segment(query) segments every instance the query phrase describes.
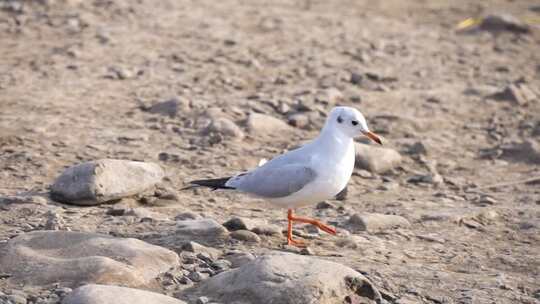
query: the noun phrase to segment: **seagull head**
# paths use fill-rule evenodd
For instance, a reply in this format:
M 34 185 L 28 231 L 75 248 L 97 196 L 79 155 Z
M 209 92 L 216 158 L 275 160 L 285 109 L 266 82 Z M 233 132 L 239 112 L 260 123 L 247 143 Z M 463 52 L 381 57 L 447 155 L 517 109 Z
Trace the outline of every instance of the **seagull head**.
M 365 117 L 357 110 L 354 108 L 341 106 L 333 108 L 327 120 L 326 125 L 330 128 L 337 131 L 342 133 L 352 138 L 356 137 L 360 135 L 366 136 L 375 142 L 382 145 L 382 142 L 379 136 L 369 130 Z

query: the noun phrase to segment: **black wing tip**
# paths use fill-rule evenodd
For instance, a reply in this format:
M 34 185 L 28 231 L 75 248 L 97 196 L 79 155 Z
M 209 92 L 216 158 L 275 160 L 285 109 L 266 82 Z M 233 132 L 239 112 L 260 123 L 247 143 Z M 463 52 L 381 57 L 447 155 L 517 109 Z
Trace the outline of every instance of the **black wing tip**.
M 190 185 L 186 187 L 181 189 L 182 190 L 186 190 L 201 187 L 205 187 L 209 188 L 213 191 L 220 189 L 235 189 L 234 187 L 226 186 L 227 181 L 232 177 L 224 177 L 226 178 L 206 179 L 190 181 L 189 183 Z

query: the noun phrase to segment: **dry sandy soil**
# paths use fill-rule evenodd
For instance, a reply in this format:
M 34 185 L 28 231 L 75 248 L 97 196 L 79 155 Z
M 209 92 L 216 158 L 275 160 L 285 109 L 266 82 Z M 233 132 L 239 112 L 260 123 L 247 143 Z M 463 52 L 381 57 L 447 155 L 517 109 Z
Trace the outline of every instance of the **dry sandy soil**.
M 524 34 L 509 30 L 456 32 L 455 25 L 466 18 L 500 11 L 520 17 L 540 16 L 535 1 L 183 1 L 3 1 L 0 22 L 0 195 L 47 194 L 51 183 L 67 166 L 103 157 L 158 162 L 167 172 L 166 186 L 179 190 L 190 179 L 225 176 L 256 166 L 261 158 L 269 158 L 316 136 L 333 104 L 354 106 L 364 113 L 372 129 L 385 137 L 385 146 L 403 154 L 402 164 L 383 174 L 356 171 L 350 182 L 346 201 L 330 201 L 333 207 L 322 209 L 311 207 L 298 210 L 299 214 L 316 217 L 345 230 L 348 218 L 354 213 L 371 212 L 400 215 L 412 222 L 410 227 L 358 234 L 367 241 L 356 249 L 338 246 L 343 235 L 331 236 L 323 233 L 309 241 L 312 254 L 361 270 L 382 292 L 390 303 L 540 303 L 540 182 L 533 177 L 540 177 L 540 32 L 537 27 Z M 35 208 L 0 205 L 0 239 L 4 241 L 25 232 L 43 229 L 48 210 L 55 209 L 70 230 L 99 232 L 154 241 L 144 236 L 161 233 L 159 221 L 118 225 L 106 212 L 112 206 L 80 207 L 61 204 L 46 198 L 47 203 Z M 285 227 L 285 210 L 268 209 L 253 199 L 230 192 L 178 191 L 178 201 L 161 207 L 128 198 L 116 204 L 143 207 L 171 217 L 189 210 L 223 222 L 234 216 L 257 219 Z M 309 122 L 282 132 L 250 132 L 244 122 L 251 112 L 263 113 L 288 122 L 291 114 L 299 113 Z M 221 251 L 236 249 L 257 254 L 273 249 L 286 250 L 284 236 L 270 236 L 256 244 L 228 242 L 216 245 Z M 215 116 L 225 117 L 237 123 L 243 133 L 226 136 L 204 131 Z M 178 100 L 178 112 L 170 116 L 143 110 L 149 106 L 173 98 Z M 522 103 L 500 93 L 511 84 L 527 89 L 529 98 Z M 0 284 L 3 291 L 19 288 L 6 281 Z M 340 98 L 324 98 L 331 89 Z M 441 176 L 435 181 L 417 176 Z

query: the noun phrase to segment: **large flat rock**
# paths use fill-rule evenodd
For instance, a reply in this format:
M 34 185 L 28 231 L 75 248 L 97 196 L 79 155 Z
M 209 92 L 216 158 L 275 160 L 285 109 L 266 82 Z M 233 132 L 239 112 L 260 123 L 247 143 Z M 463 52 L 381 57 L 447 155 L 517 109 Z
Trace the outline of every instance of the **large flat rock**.
M 185 304 L 185 302 L 171 297 L 156 293 L 143 290 L 117 286 L 105 285 L 90 284 L 79 287 L 63 299 L 62 304 Z
M 10 240 L 0 251 L 0 268 L 3 272 L 11 274 L 11 280 L 18 284 L 43 285 L 58 283 L 67 286 L 77 286 L 88 283 L 115 284 L 134 287 L 145 286 L 152 286 L 158 274 L 166 271 L 171 267 L 179 265 L 179 258 L 176 252 L 135 239 L 125 238 L 118 238 L 110 236 L 90 233 L 62 231 L 37 231 L 20 235 Z
M 370 303 L 381 300 L 380 294 L 364 276 L 349 267 L 329 261 L 287 253 L 273 253 L 258 258 L 236 269 L 221 273 L 205 281 L 198 286 L 195 293 L 207 296 L 216 301 L 224 303 L 287 303 L 304 304 L 317 303 L 322 304 L 345 303 L 347 297 L 351 299 L 362 298 L 363 303 Z
M 95 205 L 133 195 L 140 193 L 151 188 L 161 181 L 164 176 L 164 171 L 159 165 L 152 163 L 111 159 L 102 159 L 76 165 L 68 168 L 57 178 L 51 188 L 51 194 L 54 199 L 61 202 L 79 205 Z

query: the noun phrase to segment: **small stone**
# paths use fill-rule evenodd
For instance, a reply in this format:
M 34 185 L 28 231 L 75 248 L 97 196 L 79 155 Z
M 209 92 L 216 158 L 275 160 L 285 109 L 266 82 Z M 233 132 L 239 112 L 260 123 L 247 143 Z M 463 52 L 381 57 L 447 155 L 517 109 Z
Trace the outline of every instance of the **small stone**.
M 230 254 L 229 254 L 224 257 L 224 259 L 225 259 L 231 263 L 231 268 L 237 268 L 254 260 L 256 258 L 253 254 L 245 252 L 238 252 Z
M 219 254 L 219 250 L 213 248 L 207 247 L 198 243 L 191 241 L 184 243 L 181 248 L 182 250 L 195 253 L 195 254 L 199 254 L 203 253 L 208 255 L 211 259 L 215 259 Z
M 416 155 L 420 154 L 422 155 L 426 155 L 428 154 L 428 150 L 426 146 L 423 142 L 416 142 L 410 146 L 407 152 L 410 154 Z
M 502 152 L 501 158 L 517 161 L 531 163 L 536 164 L 540 164 L 540 143 L 537 141 L 528 139 L 522 142 L 515 142 L 503 145 L 501 148 Z
M 267 224 L 263 225 L 259 225 L 254 227 L 251 231 L 259 235 L 263 235 L 270 236 L 277 235 L 281 234 L 281 230 L 278 226 L 270 224 Z
M 400 187 L 399 183 L 395 182 L 384 182 L 383 184 L 376 188 L 379 190 L 388 191 L 392 191 L 397 189 Z
M 28 202 L 31 203 L 39 205 L 46 205 L 48 202 L 46 198 L 42 196 L 35 195 L 28 197 Z
M 224 238 L 228 235 L 227 229 L 212 219 L 197 219 L 195 220 L 187 220 L 177 221 L 177 226 L 175 235 L 170 237 L 175 239 L 182 238 L 192 240 L 213 240 L 213 241 Z
M 316 209 L 334 209 L 336 208 L 332 203 L 325 201 L 321 202 L 320 202 L 316 205 Z
M 219 118 L 212 119 L 210 123 L 207 128 L 203 132 L 204 134 L 217 133 L 229 138 L 237 139 L 239 140 L 244 138 L 244 134 L 242 130 L 232 121 L 224 117 L 217 117 Z
M 208 304 L 210 301 L 208 297 L 202 296 L 200 297 L 196 300 L 196 304 Z
M 108 75 L 107 73 L 106 78 L 125 80 L 134 78 L 138 75 L 133 70 L 125 67 L 110 67 L 109 70 Z
M 350 81 L 352 84 L 359 85 L 362 83 L 363 79 L 364 78 L 362 74 L 354 72 L 352 72 L 350 77 Z
M 220 259 L 212 263 L 211 264 L 210 266 L 219 273 L 229 269 L 232 267 L 232 263 L 229 261 L 224 259 Z
M 438 185 L 442 184 L 444 182 L 443 178 L 440 174 L 434 173 L 430 173 L 428 174 L 418 174 L 411 177 L 406 180 L 408 181 L 406 182 L 415 184 L 422 183 Z
M 251 230 L 254 226 L 256 224 L 248 219 L 236 217 L 234 217 L 223 223 L 223 226 L 227 228 L 229 231 L 244 230 Z
M 438 235 L 439 234 L 430 233 L 432 234 L 423 234 L 417 235 L 418 238 L 429 242 L 433 242 L 440 243 L 442 244 L 446 242 L 446 240 Z
M 289 124 L 298 128 L 304 128 L 308 126 L 310 121 L 308 116 L 302 113 L 297 113 L 288 116 L 288 122 Z
M 51 210 L 49 211 L 48 211 L 46 215 L 47 217 L 47 221 L 44 227 L 45 230 L 64 230 L 66 229 L 64 220 L 63 219 L 59 214 Z
M 324 95 L 326 96 L 326 100 L 322 102 L 328 106 L 331 107 L 335 106 L 335 105 L 340 103 L 343 101 L 344 97 L 343 93 L 338 89 L 333 87 L 324 90 Z M 321 102 L 320 99 L 319 102 Z
M 188 276 L 189 279 L 194 282 L 200 282 L 208 278 L 210 276 L 206 273 L 199 272 L 195 271 L 197 272 L 191 272 Z
M 366 170 L 362 169 L 358 169 L 354 171 L 354 174 L 357 176 L 359 176 L 366 179 L 370 179 L 374 177 L 372 173 Z
M 478 199 L 473 200 L 473 204 L 480 206 L 484 206 L 483 207 L 497 204 L 497 200 L 494 199 L 494 198 L 487 195 L 483 195 L 477 198 Z
M 179 110 L 187 110 L 188 106 L 187 101 L 184 100 L 182 101 L 178 98 L 175 97 L 168 100 L 158 102 L 148 107 L 143 107 L 143 110 L 153 114 L 158 114 L 171 117 L 171 118 L 177 116 Z
M 367 170 L 373 173 L 383 173 L 390 170 L 395 167 L 401 163 L 402 159 L 401 155 L 396 151 L 392 149 L 386 148 L 376 147 L 371 145 L 356 143 L 355 147 L 356 149 L 356 157 L 355 166 L 358 168 Z
M 309 247 L 305 247 L 301 249 L 300 252 L 301 255 L 315 255 L 315 252 Z
M 201 216 L 193 212 L 191 212 L 187 211 L 189 212 L 185 212 L 178 214 L 175 218 L 175 220 L 179 221 L 188 220 L 196 220 L 201 218 Z
M 360 213 L 358 214 L 354 214 L 348 219 L 348 224 L 356 230 L 361 231 L 367 231 L 372 232 L 390 229 L 395 228 L 407 228 L 411 225 L 408 220 L 401 216 L 395 215 L 391 215 L 375 213 Z
M 523 22 L 511 15 L 505 14 L 491 14 L 483 18 L 480 23 L 479 28 L 486 31 L 495 32 L 508 31 L 522 34 L 530 32 L 530 28 L 527 24 Z
M 257 134 L 275 134 L 281 132 L 288 132 L 292 130 L 291 126 L 279 119 L 268 115 L 251 112 L 249 116 L 246 123 L 249 132 Z
M 201 252 L 196 255 L 196 256 L 198 259 L 203 261 L 208 264 L 209 264 L 213 263 L 214 259 L 209 253 L 205 252 Z
M 515 83 L 508 86 L 502 91 L 501 91 L 489 96 L 491 98 L 496 100 L 500 100 L 513 102 L 520 106 L 524 106 L 532 102 L 538 98 L 533 91 L 524 83 Z
M 154 212 L 147 209 L 148 208 L 144 208 L 138 207 L 140 208 L 131 208 L 126 210 L 124 214 L 126 216 L 133 216 L 140 219 L 142 221 L 146 220 L 151 221 L 165 221 L 169 220 L 167 216 L 158 212 Z
M 72 292 L 73 290 L 71 288 L 67 287 L 61 287 L 54 289 L 54 293 L 61 297 L 63 297 L 68 294 Z
M 257 234 L 247 230 L 236 230 L 231 233 L 231 237 L 238 240 L 242 241 L 249 242 L 259 243 L 261 240 L 260 238 Z
M 127 209 L 125 207 L 121 206 L 113 206 L 107 210 L 106 214 L 112 216 L 123 216 L 125 213 Z

